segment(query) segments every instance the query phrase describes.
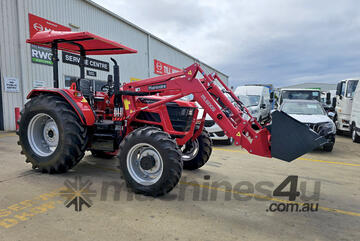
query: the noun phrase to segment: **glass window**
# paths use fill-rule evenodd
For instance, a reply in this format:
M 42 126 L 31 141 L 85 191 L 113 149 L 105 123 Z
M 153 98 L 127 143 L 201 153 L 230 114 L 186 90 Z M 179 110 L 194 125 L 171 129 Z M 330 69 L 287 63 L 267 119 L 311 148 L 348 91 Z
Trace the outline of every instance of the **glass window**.
M 99 80 L 95 80 L 95 91 L 101 91 L 101 88 L 108 83 L 105 81 Z
M 63 86 L 67 89 L 69 89 L 72 81 L 76 81 L 78 78 L 79 77 L 69 76 L 65 76 L 65 86 Z
M 341 94 L 339 95 L 344 96 L 345 94 L 345 82 L 342 82 L 341 85 Z
M 325 112 L 320 103 L 316 103 L 298 102 L 285 102 L 282 107 L 281 110 L 288 114 L 308 115 L 325 115 Z
M 258 105 L 260 100 L 260 96 L 258 95 L 242 95 L 238 96 L 239 100 L 247 107 L 252 106 L 256 106 Z
M 347 86 L 346 97 L 352 98 L 354 96 L 354 92 L 355 92 L 358 82 L 358 80 L 349 80 Z
M 299 90 L 300 91 L 294 90 L 288 90 L 290 91 L 284 90 L 282 93 L 282 98 L 284 99 L 297 100 L 316 100 L 320 101 L 320 96 L 319 91 L 310 91 L 312 90 L 307 91 Z

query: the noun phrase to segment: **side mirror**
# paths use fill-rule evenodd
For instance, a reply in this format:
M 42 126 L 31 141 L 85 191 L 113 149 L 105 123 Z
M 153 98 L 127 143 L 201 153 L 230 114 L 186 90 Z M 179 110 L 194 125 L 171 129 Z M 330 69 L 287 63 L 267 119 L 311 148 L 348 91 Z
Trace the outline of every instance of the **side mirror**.
M 331 95 L 328 91 L 328 93 L 326 93 L 326 104 L 329 105 L 331 104 Z
M 334 118 L 335 114 L 334 112 L 328 112 L 327 114 L 331 119 Z
M 336 95 L 340 95 L 339 96 L 341 95 L 342 83 L 343 82 L 340 82 L 337 84 Z
M 265 109 L 266 108 L 266 104 L 261 104 L 260 107 L 261 109 Z
M 336 97 L 333 97 L 332 102 L 332 107 L 335 108 L 336 106 Z

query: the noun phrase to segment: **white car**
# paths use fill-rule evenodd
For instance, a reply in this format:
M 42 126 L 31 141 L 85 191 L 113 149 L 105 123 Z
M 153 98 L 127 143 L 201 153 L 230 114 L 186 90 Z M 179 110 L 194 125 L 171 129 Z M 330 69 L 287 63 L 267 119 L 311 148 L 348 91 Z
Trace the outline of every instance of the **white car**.
M 204 126 L 205 128 L 209 133 L 210 137 L 212 140 L 221 141 L 228 145 L 232 145 L 233 143 L 233 138 L 231 137 L 226 136 L 224 132 L 219 125 L 217 125 L 213 119 L 208 115 L 206 115 Z
M 321 103 L 315 100 L 284 100 L 279 110 L 286 113 L 295 119 L 307 125 L 314 131 L 325 138 L 327 142 L 323 147 L 324 151 L 331 152 L 335 143 L 336 127 L 333 121 L 328 116 Z

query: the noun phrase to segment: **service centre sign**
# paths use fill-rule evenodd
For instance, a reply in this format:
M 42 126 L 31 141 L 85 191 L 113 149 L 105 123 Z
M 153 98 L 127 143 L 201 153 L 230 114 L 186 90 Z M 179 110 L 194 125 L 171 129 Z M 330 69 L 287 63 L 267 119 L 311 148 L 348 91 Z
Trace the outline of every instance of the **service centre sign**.
M 30 37 L 31 37 L 36 33 L 42 31 L 52 30 L 61 31 L 71 31 L 71 28 L 64 26 L 54 22 L 29 13 L 28 15 L 29 21 L 29 27 Z M 43 64 L 48 65 L 52 65 L 52 53 L 51 49 L 44 47 L 33 45 L 31 45 L 31 59 L 32 63 Z
M 161 75 L 168 74 L 180 71 L 181 69 L 178 68 L 165 63 L 158 60 L 154 59 L 154 73 L 157 74 Z
M 29 13 L 28 15 L 29 21 L 29 27 L 30 37 L 31 37 L 36 33 L 42 31 L 52 30 L 61 31 L 71 31 L 71 28 L 67 27 L 41 17 Z
M 86 57 L 85 61 L 85 67 L 95 69 L 109 72 L 110 67 L 108 62 L 106 62 L 90 58 Z M 80 56 L 78 55 L 63 51 L 62 52 L 62 59 L 63 63 L 71 64 L 75 65 L 79 65 L 80 61 Z

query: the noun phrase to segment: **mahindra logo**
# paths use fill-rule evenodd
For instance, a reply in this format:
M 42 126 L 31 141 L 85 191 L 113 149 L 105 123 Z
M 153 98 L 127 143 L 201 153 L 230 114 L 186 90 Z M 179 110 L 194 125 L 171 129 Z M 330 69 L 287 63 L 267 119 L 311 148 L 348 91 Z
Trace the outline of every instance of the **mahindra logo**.
M 38 23 L 34 23 L 33 26 L 34 29 L 39 32 L 39 31 L 43 31 L 43 26 L 42 25 Z

